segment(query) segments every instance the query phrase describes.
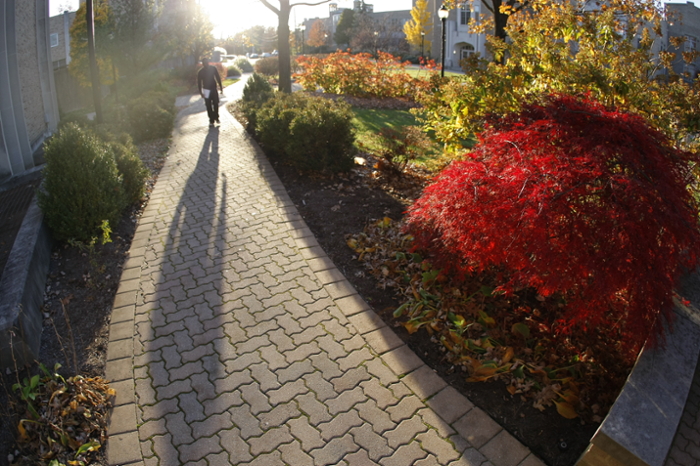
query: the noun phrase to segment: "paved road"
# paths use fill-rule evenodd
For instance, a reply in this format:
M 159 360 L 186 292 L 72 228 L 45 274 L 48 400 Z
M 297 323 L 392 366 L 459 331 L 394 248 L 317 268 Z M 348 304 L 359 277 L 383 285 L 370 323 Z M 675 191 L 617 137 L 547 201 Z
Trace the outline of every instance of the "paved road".
M 209 128 L 202 100 L 195 97 L 178 99 L 183 108 L 178 117 L 169 156 L 138 226 L 114 306 L 108 353 L 107 377 L 118 392 L 109 432 L 108 458 L 111 465 L 347 465 L 418 466 L 443 465 L 543 466 L 542 462 L 480 410 L 435 374 L 383 323 L 327 258 L 296 210 L 264 155 L 228 112 L 222 110 L 220 128 Z M 227 100 L 239 97 L 243 83 L 226 88 Z

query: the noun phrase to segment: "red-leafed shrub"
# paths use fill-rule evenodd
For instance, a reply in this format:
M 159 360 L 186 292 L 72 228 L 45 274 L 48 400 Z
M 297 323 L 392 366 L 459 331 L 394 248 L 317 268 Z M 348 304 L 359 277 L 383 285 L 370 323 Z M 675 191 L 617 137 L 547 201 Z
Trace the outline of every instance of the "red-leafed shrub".
M 559 329 L 571 330 L 573 326 L 623 325 L 626 341 L 638 348 L 648 336 L 657 337 L 663 318 L 671 317 L 672 291 L 681 273 L 697 265 L 700 242 L 697 205 L 686 188 L 692 177 L 688 165 L 691 155 L 673 148 L 667 139 L 638 116 L 609 110 L 589 100 L 557 95 L 543 105 L 527 105 L 521 112 L 490 121 L 473 151 L 444 171 L 409 210 L 408 227 L 420 247 L 432 252 L 442 266 L 458 274 L 493 269 L 503 273 L 502 291 L 507 293 L 532 286 L 545 296 L 557 295 L 565 305 Z

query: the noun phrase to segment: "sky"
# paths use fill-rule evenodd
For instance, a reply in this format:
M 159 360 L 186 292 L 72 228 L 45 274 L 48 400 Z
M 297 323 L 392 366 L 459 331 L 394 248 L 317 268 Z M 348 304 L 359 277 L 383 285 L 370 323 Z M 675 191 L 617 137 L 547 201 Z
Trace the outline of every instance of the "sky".
M 224 38 L 257 25 L 268 27 L 277 27 L 277 16 L 257 0 L 198 0 L 200 4 L 209 14 L 215 27 L 214 34 L 216 38 Z M 305 18 L 328 17 L 328 3 L 313 7 L 301 6 L 293 7 L 289 23 L 292 29 L 297 25 L 302 23 Z M 373 4 L 375 12 L 402 10 L 408 10 L 412 8 L 412 0 L 367 0 L 367 3 Z M 66 7 L 71 11 L 78 10 L 79 0 L 49 0 L 50 16 L 54 16 L 61 13 Z M 352 0 L 335 0 L 339 8 L 352 8 Z M 314 3 L 319 0 L 292 0 L 292 3 L 303 2 Z M 279 3 L 275 0 L 269 0 L 274 5 Z

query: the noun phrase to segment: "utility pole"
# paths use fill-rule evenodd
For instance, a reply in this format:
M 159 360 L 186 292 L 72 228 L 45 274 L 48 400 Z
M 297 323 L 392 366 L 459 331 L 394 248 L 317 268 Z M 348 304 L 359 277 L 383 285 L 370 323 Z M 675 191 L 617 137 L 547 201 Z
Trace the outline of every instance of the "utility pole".
M 101 104 L 101 93 L 99 77 L 95 54 L 94 31 L 94 23 L 93 0 L 86 0 L 86 17 L 88 40 L 88 46 L 92 91 L 94 104 L 96 115 L 96 121 L 99 125 L 103 122 Z

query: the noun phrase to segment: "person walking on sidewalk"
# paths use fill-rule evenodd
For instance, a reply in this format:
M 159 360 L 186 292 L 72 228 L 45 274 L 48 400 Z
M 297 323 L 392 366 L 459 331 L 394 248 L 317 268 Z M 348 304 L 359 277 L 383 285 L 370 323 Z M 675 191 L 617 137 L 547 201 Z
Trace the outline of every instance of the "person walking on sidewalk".
M 217 91 L 217 84 L 222 94 L 223 92 L 222 82 L 218 72 L 215 66 L 210 65 L 208 58 L 203 58 L 202 63 L 203 67 L 199 71 L 197 77 L 198 87 L 200 94 L 205 100 L 208 117 L 212 126 L 214 122 L 219 123 L 219 112 L 218 114 L 219 99 Z

